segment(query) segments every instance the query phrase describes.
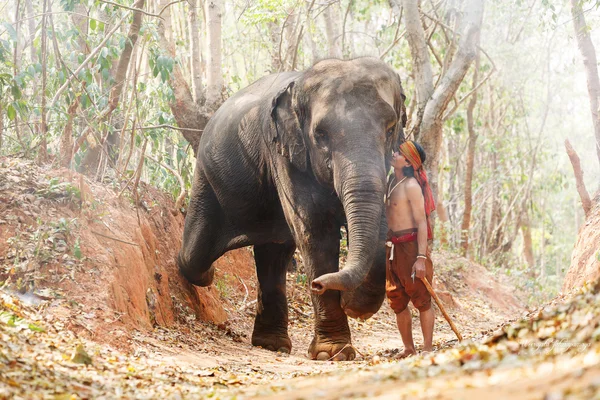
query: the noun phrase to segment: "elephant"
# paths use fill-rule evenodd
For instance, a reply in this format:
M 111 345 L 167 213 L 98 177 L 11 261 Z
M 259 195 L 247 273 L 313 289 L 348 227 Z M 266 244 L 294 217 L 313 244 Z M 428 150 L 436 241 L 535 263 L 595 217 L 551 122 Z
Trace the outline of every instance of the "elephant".
M 286 72 L 268 75 L 239 91 L 222 104 L 209 121 L 199 141 L 191 194 L 184 226 L 182 245 L 177 257 L 178 269 L 188 281 L 197 286 L 209 286 L 214 278 L 213 262 L 229 250 L 253 245 L 258 283 L 257 309 L 251 343 L 269 350 L 291 353 L 292 345 L 288 332 L 288 308 L 286 294 L 286 270 L 298 247 L 310 282 L 322 276 L 328 277 L 320 287 L 317 279 L 313 284 L 321 293 L 311 292 L 314 314 L 314 336 L 308 350 L 310 359 L 343 361 L 355 358 L 347 316 L 366 319 L 378 311 L 385 297 L 385 237 L 387 229 L 383 199 L 392 152 L 404 138 L 406 120 L 405 97 L 399 75 L 385 63 L 376 58 L 364 57 L 350 60 L 326 59 L 301 72 Z M 350 246 L 345 267 L 339 271 L 340 227 L 347 221 Z

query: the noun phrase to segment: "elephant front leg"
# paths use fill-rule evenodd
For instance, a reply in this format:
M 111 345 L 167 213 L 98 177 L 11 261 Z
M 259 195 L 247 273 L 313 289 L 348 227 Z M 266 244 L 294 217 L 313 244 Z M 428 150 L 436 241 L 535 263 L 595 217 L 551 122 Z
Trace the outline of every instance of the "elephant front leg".
M 311 359 L 340 361 L 353 360 L 357 354 L 351 344 L 351 336 L 347 317 L 340 304 L 340 291 L 329 290 L 321 295 L 311 293 L 315 317 L 315 326 L 314 337 L 309 347 L 308 354 Z M 338 232 L 332 232 L 314 243 L 303 251 L 303 260 L 310 260 L 309 271 L 313 271 L 309 281 L 324 274 L 339 271 L 339 247 Z
M 323 361 L 328 360 L 340 361 L 353 360 L 357 354 L 351 344 L 351 336 L 346 315 L 340 306 L 340 293 L 337 291 L 329 291 L 321 295 L 312 295 L 313 305 L 315 312 L 315 329 L 313 339 L 309 347 L 308 354 L 310 358 Z
M 282 244 L 267 244 L 254 247 L 254 251 L 259 285 L 257 305 L 257 311 L 252 338 L 252 345 L 261 347 L 268 350 L 290 353 L 292 347 L 288 332 L 288 310 L 286 292 L 286 276 L 287 268 L 295 250 L 295 246 L 293 242 Z

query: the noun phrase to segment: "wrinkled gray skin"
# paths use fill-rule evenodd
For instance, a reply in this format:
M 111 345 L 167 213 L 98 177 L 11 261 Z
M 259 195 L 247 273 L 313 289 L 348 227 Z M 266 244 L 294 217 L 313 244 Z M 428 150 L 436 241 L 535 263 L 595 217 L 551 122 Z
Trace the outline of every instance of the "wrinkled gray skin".
M 252 344 L 271 350 L 291 352 L 291 343 L 287 329 L 286 270 L 296 248 L 300 250 L 310 281 L 329 272 L 328 286 L 338 290 L 327 290 L 321 295 L 311 293 L 315 318 L 314 338 L 309 348 L 309 356 L 314 359 L 350 360 L 355 357 L 346 316 L 368 318 L 378 310 L 385 296 L 385 241 L 386 225 L 383 201 L 386 171 L 389 166 L 392 150 L 403 139 L 404 97 L 399 76 L 383 62 L 373 58 L 362 58 L 349 61 L 323 60 L 304 72 L 280 73 L 263 78 L 229 98 L 210 120 L 200 140 L 193 186 L 178 263 L 181 272 L 193 285 L 208 286 L 213 281 L 214 271 L 213 262 L 228 250 L 253 245 L 259 284 L 258 302 Z M 347 218 L 350 246 L 345 269 L 339 272 L 339 228 Z

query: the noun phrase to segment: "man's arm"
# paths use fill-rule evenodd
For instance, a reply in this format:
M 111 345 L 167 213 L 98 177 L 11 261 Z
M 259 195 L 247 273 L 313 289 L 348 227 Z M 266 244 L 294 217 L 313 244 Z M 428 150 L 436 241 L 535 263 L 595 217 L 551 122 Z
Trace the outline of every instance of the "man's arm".
M 411 180 L 406 188 L 407 195 L 411 209 L 412 215 L 414 220 L 417 225 L 418 233 L 417 231 L 418 254 L 425 256 L 427 255 L 427 222 L 425 208 L 424 198 L 421 187 L 416 180 Z M 416 273 L 416 277 L 421 278 L 425 277 L 426 270 L 424 258 L 417 258 L 412 271 Z

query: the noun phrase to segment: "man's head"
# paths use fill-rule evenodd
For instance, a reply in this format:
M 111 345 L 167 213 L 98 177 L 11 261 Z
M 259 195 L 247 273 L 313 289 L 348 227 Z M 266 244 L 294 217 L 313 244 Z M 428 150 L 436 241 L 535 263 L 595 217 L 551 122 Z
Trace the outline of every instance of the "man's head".
M 392 165 L 395 169 L 401 168 L 404 175 L 409 177 L 413 177 L 415 171 L 421 168 L 426 159 L 426 155 L 424 150 L 421 145 L 416 142 L 408 140 L 402 143 L 394 154 L 393 156 Z

